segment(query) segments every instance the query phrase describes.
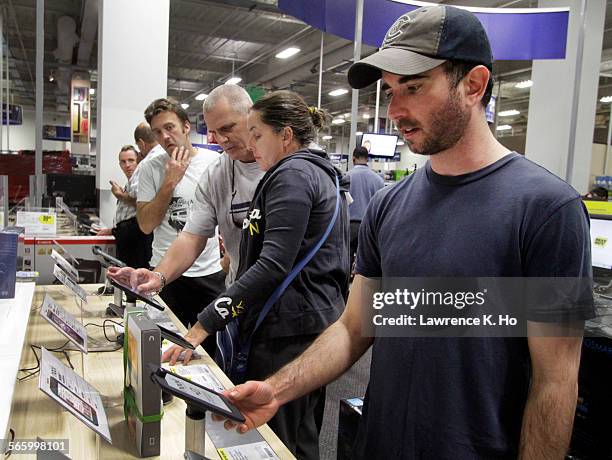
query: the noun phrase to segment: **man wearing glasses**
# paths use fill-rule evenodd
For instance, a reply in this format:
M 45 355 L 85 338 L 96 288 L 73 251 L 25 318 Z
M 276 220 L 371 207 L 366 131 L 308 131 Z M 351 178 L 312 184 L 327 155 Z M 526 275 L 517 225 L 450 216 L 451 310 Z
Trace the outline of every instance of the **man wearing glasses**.
M 234 280 L 238 266 L 242 223 L 248 209 L 256 187 L 264 173 L 258 167 L 252 152 L 247 148 L 248 134 L 246 126 L 247 115 L 252 103 L 249 94 L 242 88 L 235 85 L 221 85 L 213 90 L 205 101 L 203 108 L 206 125 L 226 154 L 221 156 L 207 168 L 200 179 L 195 195 L 195 199 L 184 229 L 170 247 L 160 262 L 153 270 L 126 268 L 117 271 L 116 275 L 141 291 L 161 291 L 165 285 L 171 282 L 187 270 L 204 249 L 209 238 L 214 237 L 217 224 L 230 260 L 230 268 L 226 280 L 226 285 L 230 285 Z

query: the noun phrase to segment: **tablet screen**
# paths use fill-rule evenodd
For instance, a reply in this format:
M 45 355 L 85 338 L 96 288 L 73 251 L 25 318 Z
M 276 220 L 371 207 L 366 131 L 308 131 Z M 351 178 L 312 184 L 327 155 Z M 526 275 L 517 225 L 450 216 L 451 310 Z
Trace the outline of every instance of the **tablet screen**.
M 214 393 L 206 390 L 192 383 L 174 376 L 170 373 L 166 373 L 165 380 L 170 387 L 183 392 L 195 399 L 204 401 L 210 405 L 218 408 L 228 413 L 232 412 L 230 409 L 220 397 Z

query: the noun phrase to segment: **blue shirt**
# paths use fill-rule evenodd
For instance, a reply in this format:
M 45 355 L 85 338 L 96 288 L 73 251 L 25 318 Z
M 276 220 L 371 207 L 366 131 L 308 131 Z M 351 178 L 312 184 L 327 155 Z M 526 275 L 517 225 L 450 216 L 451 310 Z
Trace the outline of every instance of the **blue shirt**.
M 354 201 L 349 206 L 350 221 L 360 221 L 362 220 L 369 202 L 373 195 L 379 190 L 384 187 L 384 181 L 379 175 L 369 169 L 367 165 L 355 165 L 347 174 L 350 178 L 350 194 Z
M 493 164 L 473 173 L 453 177 L 436 174 L 429 163 L 409 177 L 375 195 L 361 224 L 356 265 L 356 273 L 369 277 L 591 277 L 589 220 L 578 193 L 562 180 L 518 154 L 511 153 Z M 382 451 L 386 457 L 401 459 L 510 459 L 518 456 L 522 418 L 530 383 L 530 356 L 526 337 L 433 338 L 429 337 L 375 337 L 373 347 L 370 377 L 354 459 L 380 458 Z M 584 308 L 572 312 L 583 319 L 592 317 L 592 297 L 583 301 Z

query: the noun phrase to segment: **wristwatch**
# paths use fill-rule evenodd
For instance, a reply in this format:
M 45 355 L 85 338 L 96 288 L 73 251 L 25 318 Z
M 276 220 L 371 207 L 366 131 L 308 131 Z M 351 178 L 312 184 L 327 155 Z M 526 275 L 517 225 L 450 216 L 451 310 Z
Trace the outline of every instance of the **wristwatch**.
M 166 286 L 167 282 L 165 275 L 162 273 L 157 271 L 153 271 L 152 273 L 159 277 L 161 284 L 160 288 L 155 292 L 153 293 L 150 294 L 152 295 L 158 295 L 163 289 Z

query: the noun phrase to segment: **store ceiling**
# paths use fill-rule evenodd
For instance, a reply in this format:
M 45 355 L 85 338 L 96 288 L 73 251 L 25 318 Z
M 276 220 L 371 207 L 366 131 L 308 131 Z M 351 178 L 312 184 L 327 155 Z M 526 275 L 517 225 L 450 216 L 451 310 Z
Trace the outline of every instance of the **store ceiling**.
M 292 89 L 303 95 L 311 105 L 317 103 L 319 58 L 321 32 L 296 19 L 283 14 L 276 8 L 276 0 L 170 0 L 168 94 L 190 105 L 188 110 L 193 116 L 201 110 L 201 102 L 195 100 L 196 94 L 208 91 L 234 74 L 242 77 L 242 84 L 259 86 L 269 89 Z M 74 72 L 89 74 L 94 88 L 97 75 L 97 0 L 46 0 L 45 5 L 45 111 L 65 114 L 68 110 L 68 81 Z M 36 35 L 36 0 L 2 0 L 5 38 L 8 32 L 11 95 L 11 102 L 33 110 L 35 101 L 34 87 Z M 347 87 L 346 72 L 352 60 L 353 43 L 326 33 L 324 37 L 323 84 L 322 105 L 335 116 L 350 113 L 350 93 L 339 97 L 328 96 L 330 90 Z M 531 61 L 500 61 L 495 64 L 494 72 L 501 83 L 500 110 L 517 109 L 520 115 L 506 119 L 514 127 L 513 134 L 524 132 L 528 114 L 529 90 L 513 87 L 517 82 L 529 79 L 531 72 Z M 612 93 L 612 0 L 608 0 L 603 45 L 599 98 Z M 65 16 L 73 18 L 80 41 L 76 42 L 71 56 L 60 56 L 54 52 L 58 46 L 58 20 Z M 448 0 L 437 3 L 486 7 L 503 7 L 524 8 L 538 5 L 535 0 L 481 0 L 477 2 L 465 0 Z M 366 112 L 373 115 L 376 95 L 374 86 L 359 92 L 359 130 L 366 130 L 368 121 L 361 116 Z M 596 127 L 607 127 L 609 105 L 598 103 Z M 300 53 L 282 62 L 274 55 L 288 46 L 298 46 Z M 332 127 L 348 134 L 348 123 Z M 362 55 L 370 54 L 375 48 L 363 46 Z M 133 25 L 140 28 L 146 24 L 146 10 L 141 24 Z

